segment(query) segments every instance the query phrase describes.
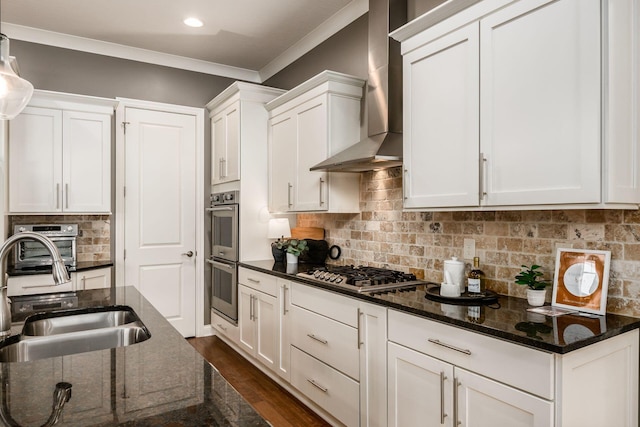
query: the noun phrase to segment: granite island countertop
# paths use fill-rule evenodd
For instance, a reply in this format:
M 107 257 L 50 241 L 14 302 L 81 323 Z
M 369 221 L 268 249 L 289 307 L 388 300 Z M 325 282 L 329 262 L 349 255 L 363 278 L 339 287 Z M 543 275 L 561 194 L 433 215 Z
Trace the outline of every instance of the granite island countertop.
M 269 426 L 235 390 L 168 322 L 134 287 L 119 287 L 111 289 L 103 289 L 77 292 L 80 307 L 89 307 L 111 305 L 126 305 L 132 307 L 149 330 L 151 337 L 146 341 L 126 347 L 82 353 L 27 362 L 0 363 L 2 387 L 0 391 L 1 413 L 8 419 L 14 419 L 7 424 L 0 419 L 0 425 L 41 426 L 46 422 L 52 410 L 53 392 L 57 383 L 64 381 L 72 385 L 71 399 L 64 405 L 61 419 L 56 426 L 162 426 Z M 12 329 L 13 334 L 20 333 L 22 326 L 20 319 L 15 319 Z
M 640 318 L 609 314 L 604 316 L 571 314 L 555 317 L 551 317 L 529 312 L 526 299 L 500 295 L 497 303 L 477 306 L 452 304 L 434 301 L 426 298 L 428 285 L 421 285 L 411 290 L 402 290 L 372 294 L 360 293 L 344 288 L 316 282 L 297 276 L 298 271 L 303 272 L 308 271 L 314 265 L 275 263 L 271 260 L 241 262 L 240 266 L 286 279 L 293 280 L 397 310 L 480 333 L 510 342 L 553 353 L 564 354 L 623 333 L 640 328 Z

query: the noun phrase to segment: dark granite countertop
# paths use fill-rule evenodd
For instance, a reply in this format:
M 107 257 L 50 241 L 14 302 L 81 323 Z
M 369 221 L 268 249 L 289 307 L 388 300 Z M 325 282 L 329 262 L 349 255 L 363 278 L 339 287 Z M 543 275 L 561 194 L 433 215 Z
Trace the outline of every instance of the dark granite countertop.
M 114 263 L 110 260 L 100 260 L 98 261 L 90 261 L 78 262 L 76 268 L 75 272 L 79 272 L 102 268 L 109 267 L 113 267 Z M 35 269 L 29 270 L 15 270 L 11 265 L 7 270 L 7 274 L 10 276 L 37 275 L 38 274 L 51 274 L 51 268 L 49 267 Z
M 109 305 L 126 305 L 132 307 L 150 331 L 150 339 L 134 345 L 27 362 L 1 363 L 0 413 L 16 421 L 7 423 L 0 420 L 0 425 L 41 426 L 46 422 L 52 409 L 53 392 L 57 383 L 64 381 L 72 385 L 71 399 L 64 405 L 60 426 L 269 426 L 230 385 L 162 316 L 134 287 L 112 288 L 77 292 L 80 308 Z M 20 333 L 23 324 L 16 322 L 11 329 L 15 334 Z
M 526 299 L 499 295 L 498 303 L 478 306 L 457 305 L 438 302 L 425 298 L 427 285 L 420 285 L 415 290 L 389 292 L 371 295 L 359 293 L 327 284 L 321 284 L 296 276 L 298 271 L 307 271 L 314 266 L 303 264 L 296 265 L 275 263 L 271 260 L 260 261 L 242 262 L 241 266 L 287 279 L 293 279 L 306 284 L 367 301 L 401 311 L 441 322 L 540 350 L 563 354 L 635 329 L 640 328 L 640 319 L 612 314 L 604 316 L 570 314 L 557 317 L 550 317 L 529 312 Z

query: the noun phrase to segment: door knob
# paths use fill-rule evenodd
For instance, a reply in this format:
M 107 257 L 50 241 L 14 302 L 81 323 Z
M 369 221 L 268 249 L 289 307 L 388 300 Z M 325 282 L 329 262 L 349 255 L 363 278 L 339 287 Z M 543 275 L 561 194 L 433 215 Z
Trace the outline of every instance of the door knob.
M 194 255 L 193 251 L 189 251 L 185 253 L 182 253 L 182 255 L 187 255 L 185 256 L 192 257 Z

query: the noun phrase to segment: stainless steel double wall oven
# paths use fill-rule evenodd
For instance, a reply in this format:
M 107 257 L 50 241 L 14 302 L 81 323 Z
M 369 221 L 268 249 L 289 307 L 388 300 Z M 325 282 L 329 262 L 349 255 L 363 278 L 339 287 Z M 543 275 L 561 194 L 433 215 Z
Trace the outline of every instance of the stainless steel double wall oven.
M 218 313 L 232 322 L 237 323 L 238 316 L 237 265 L 239 254 L 238 242 L 239 238 L 239 191 L 230 191 L 222 193 L 215 193 L 211 195 L 211 205 L 207 210 L 211 216 L 211 258 L 206 261 L 211 267 L 211 307 Z

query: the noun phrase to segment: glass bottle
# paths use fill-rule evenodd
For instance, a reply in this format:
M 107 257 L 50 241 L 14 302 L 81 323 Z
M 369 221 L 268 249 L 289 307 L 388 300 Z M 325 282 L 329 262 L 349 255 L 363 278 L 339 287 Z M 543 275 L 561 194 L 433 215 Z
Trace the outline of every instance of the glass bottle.
M 473 267 L 468 275 L 467 285 L 467 289 L 470 294 L 477 294 L 481 292 L 482 288 L 482 282 L 484 278 L 484 273 L 480 270 L 479 265 L 479 257 L 473 257 Z

